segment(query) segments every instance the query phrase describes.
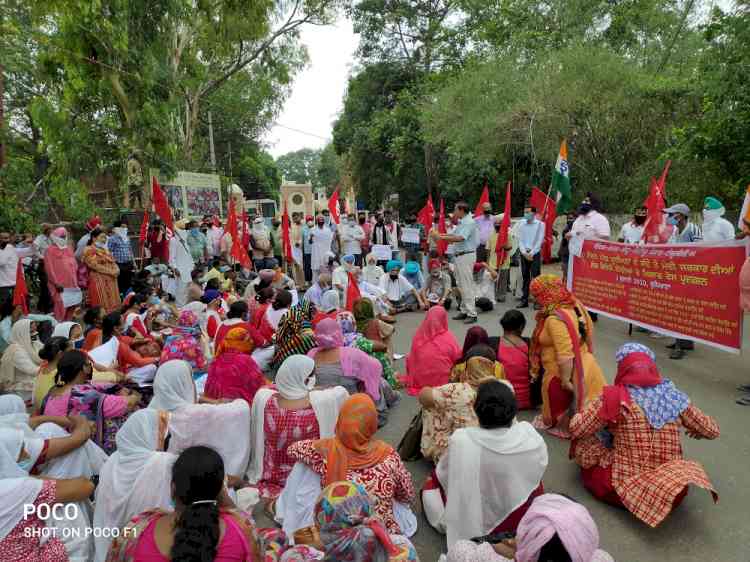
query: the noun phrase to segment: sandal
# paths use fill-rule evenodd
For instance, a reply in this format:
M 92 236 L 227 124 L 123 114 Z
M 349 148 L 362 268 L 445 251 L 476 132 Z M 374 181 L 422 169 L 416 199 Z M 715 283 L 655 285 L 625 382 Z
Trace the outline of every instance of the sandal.
M 750 406 L 750 395 L 746 395 L 736 400 L 736 403 L 740 405 L 746 406 Z

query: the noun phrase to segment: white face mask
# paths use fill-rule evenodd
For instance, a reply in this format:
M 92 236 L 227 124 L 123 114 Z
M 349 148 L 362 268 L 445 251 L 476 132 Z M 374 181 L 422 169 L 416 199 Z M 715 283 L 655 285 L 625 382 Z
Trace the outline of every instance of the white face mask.
M 105 241 L 96 241 L 95 244 L 98 248 L 103 249 L 107 248 L 107 242 Z
M 314 225 L 314 221 L 307 221 L 306 223 L 308 227 L 312 227 Z
M 719 209 L 703 209 L 703 215 L 704 221 L 712 221 L 721 217 L 724 213 L 724 207 Z

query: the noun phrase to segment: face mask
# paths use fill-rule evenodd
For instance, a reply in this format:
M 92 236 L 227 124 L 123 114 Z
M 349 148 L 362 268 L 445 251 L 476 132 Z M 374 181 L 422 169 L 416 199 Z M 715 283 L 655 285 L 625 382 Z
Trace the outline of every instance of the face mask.
M 317 223 L 318 226 L 321 227 L 324 225 L 324 220 L 318 220 Z
M 272 223 L 272 224 L 274 228 L 278 228 L 280 225 L 280 223 L 276 222 Z
M 8 242 L 7 241 L 3 241 L 1 242 L 0 243 L 0 249 L 4 249 L 8 244 Z
M 139 312 L 142 314 L 148 311 L 148 306 L 146 305 L 142 305 L 141 307 L 140 305 Z
M 30 338 L 33 340 L 37 340 L 39 339 L 39 335 L 38 332 L 34 332 L 30 334 Z
M 312 227 L 314 224 L 314 222 L 312 221 L 307 221 L 306 223 L 308 227 Z
M 495 225 L 494 228 L 495 231 L 498 232 L 500 231 L 500 225 Z
M 678 220 L 675 216 L 668 216 L 666 220 L 667 224 L 674 226 L 676 226 L 677 225 L 679 221 Z
M 383 225 L 384 223 L 383 219 L 381 218 L 382 219 L 378 219 L 377 222 L 378 225 Z
M 198 235 L 196 234 L 200 233 L 200 229 L 198 228 L 191 228 L 190 231 L 193 235 Z
M 389 275 L 392 280 L 394 280 L 398 279 L 399 275 L 399 273 L 390 273 Z
M 127 227 L 118 227 L 113 229 L 116 234 L 118 235 L 122 238 L 126 238 L 127 236 L 128 231 Z
M 491 213 L 491 211 L 487 210 L 485 210 L 484 213 L 485 216 L 489 216 Z
M 592 209 L 592 208 L 591 204 L 587 203 L 582 203 L 579 208 L 579 213 L 583 215 L 585 215 L 589 213 Z
M 647 217 L 645 216 L 640 216 L 636 215 L 634 218 L 636 224 L 641 225 L 645 223 Z
M 723 209 L 703 209 L 703 215 L 704 221 L 711 221 L 721 217 Z
M 534 216 L 534 213 L 532 212 L 528 212 L 524 214 L 524 216 L 525 220 L 529 221 L 533 220 Z
M 77 349 L 81 349 L 84 343 L 85 339 L 83 337 L 78 339 L 73 342 L 75 348 Z
M 314 388 L 316 384 L 316 378 L 314 374 L 310 376 L 309 376 L 307 380 L 305 385 L 307 390 L 312 391 Z
M 23 470 L 28 473 L 32 469 L 33 465 L 33 461 L 30 457 L 28 458 L 27 458 L 17 462 L 18 466 Z
M 359 219 L 359 224 L 364 224 L 365 222 L 365 218 L 363 217 Z
M 107 247 L 107 243 L 106 242 L 98 241 L 96 242 L 95 243 L 96 247 L 101 248 L 99 249 L 104 249 Z
M 431 276 L 434 278 L 439 278 L 441 274 L 439 270 L 438 269 L 431 271 Z

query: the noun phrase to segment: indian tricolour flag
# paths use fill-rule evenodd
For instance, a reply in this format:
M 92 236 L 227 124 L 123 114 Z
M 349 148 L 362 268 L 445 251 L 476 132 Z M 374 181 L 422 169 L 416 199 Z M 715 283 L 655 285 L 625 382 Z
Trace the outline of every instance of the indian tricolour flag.
M 560 148 L 553 175 L 550 193 L 552 198 L 556 201 L 556 211 L 558 215 L 566 212 L 572 208 L 572 197 L 569 171 L 568 154 L 566 140 L 563 138 Z

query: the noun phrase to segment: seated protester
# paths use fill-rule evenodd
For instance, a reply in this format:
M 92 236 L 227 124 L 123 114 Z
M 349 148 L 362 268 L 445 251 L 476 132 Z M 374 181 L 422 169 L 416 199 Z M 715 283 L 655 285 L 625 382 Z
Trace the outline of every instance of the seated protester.
M 248 332 L 241 324 L 230 329 L 223 338 L 217 349 L 215 358 L 208 368 L 208 377 L 206 381 L 204 393 L 205 398 L 216 400 L 233 400 L 239 398 L 244 399 L 251 406 L 257 391 L 266 383 L 263 374 L 250 354 L 254 346 L 253 340 Z
M 81 326 L 78 322 L 69 321 L 59 323 L 54 329 L 52 333 L 52 337 L 62 337 L 67 339 L 70 341 L 71 345 L 77 348 L 81 348 L 84 341 L 83 334 L 83 330 Z
M 457 381 L 433 388 L 428 386 L 423 388 L 418 397 L 422 409 L 423 430 L 420 448 L 423 455 L 436 463 L 447 449 L 449 439 L 455 430 L 460 428 L 477 426 L 478 422 L 474 409 L 477 388 L 481 382 L 494 378 L 494 361 L 480 355 L 480 343 L 469 353 L 465 368 L 460 373 Z
M 332 283 L 333 287 L 338 293 L 340 297 L 345 296 L 349 281 L 349 273 L 354 273 L 358 269 L 355 265 L 355 256 L 351 254 L 343 255 L 341 265 L 334 269 L 332 275 Z
M 201 277 L 200 282 L 202 284 L 206 284 L 213 279 L 217 279 L 220 285 L 224 283 L 224 275 L 221 271 L 221 259 L 214 259 L 211 263 L 211 268 Z
M 161 276 L 168 274 L 169 270 L 169 266 L 161 262 L 160 257 L 153 256 L 150 261 L 150 264 L 144 268 L 153 278 L 159 280 L 153 284 L 155 286 L 160 286 Z
M 43 326 L 55 326 L 57 322 L 53 315 L 31 314 L 24 315 L 21 305 L 14 305 L 11 299 L 7 299 L 4 303 L 0 305 L 0 353 L 3 353 L 8 346 L 10 341 L 12 328 L 15 323 L 22 318 L 36 322 L 38 327 Z
M 57 365 L 64 352 L 73 348 L 69 340 L 65 337 L 60 337 L 54 336 L 49 340 L 39 352 L 39 356 L 43 361 L 39 369 L 37 376 L 34 381 L 32 400 L 33 411 L 37 413 L 41 411 L 41 403 L 51 388 L 55 386 L 55 380 L 57 372 Z
M 371 495 L 361 484 L 347 481 L 332 482 L 321 491 L 313 508 L 313 523 L 321 541 L 322 552 L 305 545 L 282 548 L 282 560 L 357 560 L 368 561 L 372 560 L 414 562 L 419 560 L 416 550 L 408 538 L 399 534 L 389 534 L 376 514 Z M 261 536 L 269 531 L 261 530 Z
M 3 499 L 0 509 L 0 560 L 63 561 L 70 559 L 64 543 L 58 537 L 48 537 L 45 527 L 51 522 L 39 519 L 39 511 L 27 512 L 27 507 L 32 505 L 37 509 L 44 505 L 49 506 L 53 504 L 85 501 L 94 492 L 94 484 L 86 477 L 66 479 L 47 478 L 41 479 L 29 476 L 29 471 L 35 460 L 31 442 L 27 442 L 23 430 L 4 427 L 0 429 L 0 495 Z M 83 423 L 77 433 L 84 442 L 87 438 L 88 424 Z
M 115 435 L 130 413 L 138 408 L 141 397 L 139 393 L 115 384 L 91 382 L 93 367 L 91 362 L 85 353 L 77 350 L 65 351 L 59 361 L 55 384 L 42 402 L 42 414 L 49 416 L 59 416 L 80 415 L 92 422 L 96 422 L 96 433 L 92 438 L 108 455 L 115 450 Z
M 288 291 L 295 290 L 296 286 L 293 279 L 284 273 L 280 263 L 274 258 L 270 258 L 266 260 L 269 267 L 273 272 L 273 277 L 270 284 L 271 287 L 277 290 L 283 289 Z
M 522 336 L 526 325 L 526 319 L 522 312 L 516 309 L 510 309 L 504 314 L 500 321 L 503 328 L 503 334 L 499 341 L 497 348 L 497 359 L 504 366 L 505 377 L 513 386 L 519 410 L 534 408 L 531 398 L 529 363 L 529 349 L 527 340 Z
M 276 274 L 275 270 L 269 269 L 261 269 L 255 279 L 248 284 L 243 296 L 245 300 L 250 301 L 256 297 L 263 289 L 269 288 L 274 289 L 271 286 Z
M 424 277 L 421 271 L 419 264 L 415 261 L 407 261 L 404 268 L 404 276 L 417 291 L 421 291 L 425 285 Z
M 8 346 L 0 359 L 0 387 L 5 392 L 12 392 L 20 396 L 27 401 L 31 401 L 35 378 L 42 362 L 38 352 L 44 347 L 40 340 L 36 322 L 28 319 L 20 319 L 13 324 Z
M 451 370 L 450 381 L 456 381 L 460 379 L 466 368 L 466 364 L 470 351 L 479 345 L 488 346 L 490 339 L 485 329 L 478 326 L 474 326 L 467 331 L 464 341 L 461 358 L 458 359 Z M 506 378 L 503 366 L 497 359 L 494 349 L 490 349 L 481 355 L 494 362 L 494 377 L 501 380 Z
M 483 262 L 478 262 L 474 264 L 474 280 L 477 288 L 476 299 L 476 307 L 483 311 L 487 312 L 494 309 L 495 293 L 495 281 L 497 278 L 497 273 L 489 267 Z
M 260 290 L 256 296 L 254 303 L 249 303 L 250 309 L 250 317 L 249 321 L 254 329 L 259 332 L 262 336 L 268 340 L 272 339 L 275 330 L 270 324 L 266 316 L 267 309 L 270 308 L 275 295 L 275 290 L 269 287 Z
M 433 307 L 428 311 L 413 337 L 410 351 L 406 358 L 406 375 L 403 380 L 408 393 L 413 396 L 418 395 L 424 386 L 438 387 L 448 383 L 453 366 L 462 354 L 455 337 L 449 329 L 447 313 L 443 307 Z
M 203 293 L 202 302 L 207 306 L 207 313 L 206 332 L 211 340 L 213 340 L 222 321 L 222 300 L 221 293 L 215 289 L 208 289 Z
M 199 444 L 205 444 L 214 448 L 220 453 L 230 474 L 239 475 L 245 472 L 249 458 L 250 405 L 244 400 L 239 399 L 228 403 L 214 404 L 197 403 L 198 399 L 190 365 L 186 361 L 173 360 L 160 365 L 153 387 L 154 395 L 147 408 L 169 412 L 169 440 L 167 451 L 178 454 L 186 448 Z M 226 439 L 227 428 L 232 428 L 233 439 Z
M 361 298 L 354 303 L 352 311 L 356 321 L 358 333 L 375 342 L 380 342 L 386 345 L 390 352 L 391 347 L 391 338 L 395 330 L 393 324 L 394 318 L 376 314 L 375 305 L 371 299 L 365 298 Z
M 315 308 L 308 302 L 303 300 L 291 308 L 281 320 L 275 338 L 275 348 L 272 363 L 275 368 L 279 367 L 287 357 L 298 354 L 304 355 L 317 345 L 311 322 L 312 318 L 315 314 Z
M 95 306 L 86 310 L 83 317 L 84 327 L 84 342 L 81 349 L 85 351 L 89 351 L 100 344 L 101 338 L 103 320 L 105 316 L 105 312 L 103 308 L 99 306 Z
M 362 280 L 373 285 L 379 285 L 381 277 L 383 276 L 385 272 L 381 266 L 377 265 L 377 259 L 373 253 L 368 253 L 365 259 L 365 264 L 362 270 Z
M 429 275 L 425 282 L 421 292 L 423 299 L 429 303 L 429 307 L 438 305 L 443 306 L 446 310 L 450 310 L 452 303 L 451 293 L 452 285 L 450 276 L 442 270 L 442 265 L 439 259 L 430 259 L 428 263 Z
M 307 356 L 293 355 L 283 362 L 276 375 L 275 388 L 264 388 L 258 391 L 252 406 L 251 439 L 251 458 L 248 473 L 249 481 L 257 486 L 262 498 L 272 500 L 278 497 L 286 483 L 295 461 L 288 455 L 287 448 L 290 444 L 303 439 L 315 439 L 332 437 L 341 407 L 349 395 L 341 386 L 316 391 L 315 362 Z
M 486 542 L 478 544 L 469 540 L 459 540 L 451 546 L 446 557 L 441 557 L 440 562 L 532 562 L 555 561 L 590 562 L 615 562 L 607 552 L 599 549 L 599 534 L 596 524 L 585 507 L 563 496 L 555 494 L 543 494 L 535 499 L 519 523 L 515 539 L 508 540 L 493 544 Z
M 369 395 L 376 405 L 381 415 L 381 422 L 384 422 L 384 412 L 398 400 L 398 396 L 382 377 L 382 368 L 379 362 L 358 349 L 344 346 L 344 342 L 340 327 L 335 320 L 325 319 L 319 323 L 315 330 L 316 347 L 308 352 L 306 356 L 314 358 L 317 384 L 322 387 L 343 386 L 351 394 L 363 392 Z
M 395 373 L 388 354 L 388 348 L 386 344 L 379 340 L 372 340 L 357 332 L 357 324 L 354 315 L 348 311 L 340 311 L 337 316 L 336 320 L 341 330 L 344 340 L 344 344 L 348 347 L 353 347 L 366 353 L 379 361 L 383 370 L 382 376 L 392 388 L 396 388 L 398 383 L 395 377 Z
M 292 489 L 294 473 L 290 478 L 281 498 L 291 494 L 298 504 L 293 513 L 311 513 L 318 494 L 315 490 L 343 480 L 359 482 L 375 502 L 374 511 L 385 526 L 388 533 L 412 536 L 416 530 L 416 518 L 407 505 L 414 499 L 414 490 L 411 477 L 398 454 L 393 448 L 382 440 L 374 439 L 377 428 L 377 413 L 374 403 L 368 395 L 359 393 L 349 397 L 342 407 L 338 419 L 334 437 L 317 440 L 302 440 L 290 445 L 287 451 L 290 457 L 319 476 L 319 482 L 306 476 L 299 479 L 308 489 L 303 495 Z
M 421 307 L 426 310 L 428 308 L 422 297 L 412 285 L 400 272 L 402 264 L 399 260 L 390 260 L 386 266 L 387 274 L 381 277 L 380 282 L 380 287 L 385 293 L 391 305 L 396 312 L 415 311 Z
M 320 322 L 325 319 L 336 319 L 341 306 L 340 305 L 340 295 L 338 291 L 334 289 L 325 292 L 317 309 L 316 315 L 312 318 L 312 325 L 314 329 Z
M 208 345 L 201 330 L 198 317 L 191 310 L 185 310 L 180 313 L 177 327 L 172 330 L 172 334 L 167 337 L 159 359 L 162 364 L 168 361 L 177 359 L 187 361 L 192 367 L 194 378 L 206 372 L 208 367 L 206 357 L 208 350 Z
M 266 319 L 275 332 L 281 319 L 288 311 L 292 303 L 292 294 L 287 290 L 281 289 L 277 289 L 273 300 L 270 307 L 266 308 Z
M 458 429 L 451 435 L 447 452 L 442 456 L 431 479 L 425 485 L 423 501 L 428 522 L 442 532 L 446 532 L 449 549 L 459 540 L 482 536 L 492 533 L 516 532 L 520 521 L 531 505 L 535 497 L 543 493 L 542 478 L 548 463 L 547 447 L 541 435 L 527 422 L 520 422 L 515 419 L 517 409 L 514 396 L 509 386 L 497 380 L 488 380 L 478 386 L 474 408 L 480 427 L 469 427 Z M 441 493 L 429 489 L 436 485 Z M 445 504 L 440 496 L 445 496 Z
M 166 417 L 162 412 L 147 408 L 133 413 L 119 430 L 116 437 L 117 449 L 107 460 L 101 470 L 97 488 L 93 524 L 95 528 L 121 528 L 134 516 L 147 509 L 171 509 L 170 484 L 171 466 L 177 456 L 164 452 L 167 426 Z M 104 562 L 113 538 L 108 533 L 99 533 L 95 538 L 95 562 Z
M 238 300 L 230 305 L 226 320 L 221 323 L 217 331 L 213 344 L 214 353 L 219 347 L 223 339 L 231 328 L 241 327 L 248 332 L 252 339 L 253 347 L 250 352 L 257 348 L 264 347 L 271 343 L 253 326 L 249 320 L 249 308 L 247 303 L 243 300 Z
M 681 427 L 690 437 L 713 439 L 719 437 L 719 426 L 715 420 L 690 403 L 690 399 L 668 379 L 663 379 L 658 372 L 653 352 L 642 344 L 631 342 L 623 345 L 616 353 L 617 373 L 613 386 L 605 386 L 602 396 L 591 402 L 572 418 L 570 428 L 574 441 L 572 449 L 576 462 L 581 466 L 584 486 L 598 499 L 614 505 L 623 506 L 644 523 L 652 527 L 659 525 L 684 498 L 691 483 L 712 493 L 715 502 L 718 496 L 702 466 L 698 462 L 684 460 L 680 440 Z
M 225 466 L 220 455 L 213 449 L 203 446 L 194 446 L 183 451 L 174 463 L 172 469 L 171 495 L 174 503 L 174 511 L 148 510 L 131 519 L 124 532 L 111 545 L 107 560 L 143 561 L 148 560 L 256 560 L 258 545 L 252 520 L 245 514 L 237 509 L 227 492 L 225 478 Z
M 331 274 L 324 273 L 319 275 L 317 281 L 308 288 L 304 295 L 304 300 L 313 303 L 316 307 L 320 307 L 322 301 L 322 297 L 324 293 L 331 289 Z
M 100 341 L 94 342 L 94 348 L 107 343 L 113 337 L 118 340 L 118 347 L 116 361 L 119 370 L 127 375 L 129 379 L 140 384 L 148 383 L 153 380 L 159 358 L 159 354 L 147 356 L 138 352 L 135 348 L 139 342 L 134 338 L 124 335 L 124 325 L 122 317 L 119 312 L 113 312 L 105 317 L 102 323 L 102 329 Z
M 124 298 L 121 312 L 124 322 L 124 334 L 133 337 L 139 336 L 145 339 L 151 339 L 150 330 L 151 317 L 148 314 L 148 300 L 146 294 L 136 293 L 131 293 Z

